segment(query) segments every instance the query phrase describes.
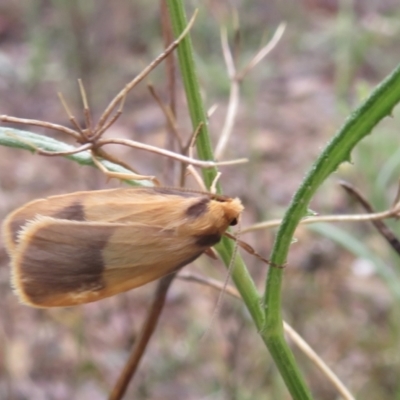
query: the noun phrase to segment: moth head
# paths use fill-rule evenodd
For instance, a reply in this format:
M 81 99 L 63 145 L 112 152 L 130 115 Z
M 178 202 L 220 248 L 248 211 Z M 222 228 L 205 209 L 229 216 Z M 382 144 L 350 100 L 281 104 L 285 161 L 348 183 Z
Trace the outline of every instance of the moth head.
M 237 225 L 238 222 L 241 214 L 244 209 L 244 208 L 241 202 L 238 198 L 234 198 L 236 199 L 228 199 L 230 200 L 226 202 L 225 208 L 224 206 L 225 213 L 225 217 L 229 224 L 229 226 L 232 226 Z
M 244 208 L 241 202 L 238 198 L 226 198 L 222 199 L 215 199 L 210 205 L 211 210 L 213 211 L 212 213 L 218 220 L 218 224 L 224 232 L 229 226 L 233 226 L 237 224 L 239 220 L 241 214 Z
M 185 215 L 189 218 L 185 218 L 185 229 L 189 229 L 190 232 L 196 231 L 200 234 L 214 234 L 221 235 L 226 231 L 228 227 L 237 224 L 240 217 L 240 215 L 244 208 L 239 199 L 216 195 L 212 197 L 206 196 L 198 197 L 193 199 L 192 203 L 185 212 Z

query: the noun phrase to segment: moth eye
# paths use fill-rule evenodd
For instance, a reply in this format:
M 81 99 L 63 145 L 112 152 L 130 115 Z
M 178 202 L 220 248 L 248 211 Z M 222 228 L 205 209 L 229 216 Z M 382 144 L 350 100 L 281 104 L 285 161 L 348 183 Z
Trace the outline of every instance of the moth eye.
M 235 218 L 230 222 L 230 226 L 234 226 L 237 225 L 238 221 L 238 220 L 239 219 Z

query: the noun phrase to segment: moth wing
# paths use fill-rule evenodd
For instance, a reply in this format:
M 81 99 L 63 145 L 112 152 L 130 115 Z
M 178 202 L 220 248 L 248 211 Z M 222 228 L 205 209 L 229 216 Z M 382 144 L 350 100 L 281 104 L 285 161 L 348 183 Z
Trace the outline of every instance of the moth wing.
M 17 293 L 23 302 L 38 307 L 47 307 L 68 306 L 95 301 L 145 284 L 174 271 L 194 260 L 208 247 L 200 245 L 196 236 L 180 235 L 178 230 L 133 223 L 125 224 L 61 220 L 48 217 L 40 217 L 25 226 L 19 234 L 19 242 L 12 256 L 12 283 Z
M 124 223 L 137 223 L 152 224 L 156 219 L 163 227 L 174 221 L 182 222 L 186 216 L 182 214 L 192 206 L 198 204 L 203 199 L 209 199 L 196 193 L 188 193 L 173 189 L 157 188 L 120 188 L 97 191 L 85 191 L 48 197 L 48 198 L 35 200 L 19 208 L 10 214 L 3 223 L 3 231 L 4 241 L 9 253 L 13 252 L 17 245 L 18 233 L 26 224 L 39 216 L 45 216 L 57 219 L 76 221 L 90 221 Z

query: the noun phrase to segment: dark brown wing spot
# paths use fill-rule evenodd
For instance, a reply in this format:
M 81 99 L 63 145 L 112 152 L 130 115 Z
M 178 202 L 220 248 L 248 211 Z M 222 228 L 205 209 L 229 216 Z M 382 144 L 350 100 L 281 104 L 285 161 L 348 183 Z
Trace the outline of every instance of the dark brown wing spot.
M 200 235 L 196 237 L 196 245 L 203 247 L 210 247 L 214 245 L 220 241 L 221 237 L 222 236 L 216 233 L 214 234 Z
M 186 215 L 193 218 L 197 218 L 201 216 L 206 213 L 208 209 L 208 205 L 210 201 L 210 199 L 206 197 L 204 197 L 199 199 L 199 201 L 189 207 L 186 211 Z
M 100 290 L 104 285 L 102 274 L 105 267 L 102 252 L 113 232 L 113 228 L 89 227 L 82 229 L 82 225 L 68 226 L 67 235 L 60 230 L 60 226 L 50 224 L 39 229 L 29 240 L 29 246 L 25 249 L 21 263 L 18 267 L 20 271 L 22 289 L 30 300 L 36 305 L 45 304 L 46 300 L 61 294 L 78 293 L 93 290 Z
M 22 227 L 30 220 L 34 219 L 37 215 L 41 215 L 50 216 L 57 219 L 62 219 L 80 221 L 85 221 L 84 209 L 83 205 L 78 201 L 77 201 L 53 213 L 45 210 L 39 211 L 38 210 L 37 214 L 32 213 L 32 206 L 31 209 L 28 205 L 26 212 L 26 208 L 21 209 L 21 212 L 18 212 L 11 221 L 9 225 L 11 232 L 12 236 L 12 240 L 14 244 L 18 242 L 18 235 Z
M 60 210 L 53 215 L 51 216 L 57 219 L 61 219 L 79 221 L 85 221 L 85 219 L 84 206 L 80 203 L 82 202 L 77 201 Z

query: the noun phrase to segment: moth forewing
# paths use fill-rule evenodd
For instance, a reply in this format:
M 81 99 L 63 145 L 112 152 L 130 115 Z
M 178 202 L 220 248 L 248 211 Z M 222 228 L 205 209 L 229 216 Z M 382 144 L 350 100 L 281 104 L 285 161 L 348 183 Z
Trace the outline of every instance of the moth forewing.
M 240 200 L 203 193 L 186 192 L 178 189 L 154 188 L 133 188 L 86 192 L 80 192 L 34 201 L 13 212 L 4 223 L 4 235 L 11 258 L 13 286 L 23 302 L 40 307 L 67 306 L 95 301 L 142 285 L 172 272 L 191 262 L 210 247 L 217 243 L 227 228 L 235 223 L 243 209 Z
M 213 196 L 206 193 L 189 192 L 177 189 L 163 188 L 130 188 L 128 189 L 116 189 L 80 192 L 55 196 L 30 202 L 10 214 L 3 224 L 3 233 L 7 247 L 11 252 L 15 247 L 18 233 L 27 221 L 34 219 L 37 215 L 48 216 L 58 219 L 85 221 L 114 222 L 139 222 L 151 224 L 156 223 L 161 226 L 168 227 L 173 227 L 184 224 L 188 221 L 207 225 L 213 221 L 219 225 L 226 223 L 226 218 L 233 219 L 240 214 L 243 208 L 239 200 L 226 197 L 218 197 L 218 200 L 213 200 Z

